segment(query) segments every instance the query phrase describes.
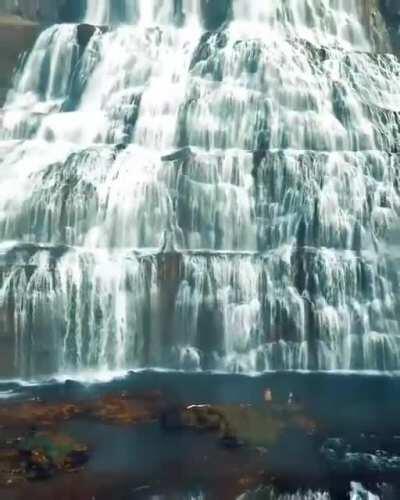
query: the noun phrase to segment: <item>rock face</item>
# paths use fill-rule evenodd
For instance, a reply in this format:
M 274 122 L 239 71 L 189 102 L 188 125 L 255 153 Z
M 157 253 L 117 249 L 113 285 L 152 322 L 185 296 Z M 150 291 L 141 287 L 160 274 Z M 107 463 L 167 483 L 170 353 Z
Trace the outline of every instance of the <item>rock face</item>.
M 11 15 L 9 16 L 0 16 L 0 46 L 2 47 L 0 61 L 0 103 L 3 103 L 6 95 L 11 86 L 13 75 L 19 58 L 24 52 L 29 51 L 32 47 L 40 30 L 39 25 L 35 22 Z
M 387 25 L 388 30 L 390 34 L 393 46 L 395 50 L 400 50 L 400 3 L 396 0 L 380 0 L 380 6 Z
M 232 0 L 201 0 L 201 9 L 205 27 L 209 30 L 214 30 L 219 28 L 224 23 L 230 19 L 232 12 Z
M 397 251 L 386 251 L 397 231 L 400 202 L 399 169 L 400 114 L 397 104 L 399 61 L 392 54 L 384 19 L 396 15 L 396 4 L 374 0 L 319 2 L 192 1 L 92 0 L 84 24 L 53 24 L 42 33 L 2 113 L 2 171 L 10 174 L 0 184 L 15 180 L 16 197 L 6 183 L 0 201 L 0 240 L 19 242 L 21 252 L 4 250 L 4 265 L 0 265 L 0 332 L 13 363 L 0 364 L 3 375 L 24 377 L 74 371 L 160 367 L 169 369 L 250 372 L 272 370 L 398 370 L 400 366 L 400 299 L 397 276 Z M 73 18 L 72 4 L 65 2 L 54 11 L 28 9 L 19 13 L 40 21 Z M 110 36 L 92 27 L 109 23 Z M 352 190 L 353 178 L 357 185 L 357 197 Z M 124 12 L 126 25 L 118 26 Z M 175 18 L 186 28 L 179 30 Z
M 6 95 L 11 86 L 14 71 L 21 55 L 31 50 L 38 35 L 46 25 L 62 22 L 76 22 L 83 18 L 85 6 L 85 0 L 3 0 L 0 4 L 0 44 L 1 48 L 0 67 L 0 105 L 2 105 Z M 91 30 L 82 30 L 85 42 Z
M 79 20 L 82 16 L 85 6 L 85 0 L 4 0 L 0 6 L 0 15 L 15 15 L 40 23 L 48 24 L 58 22 L 70 22 Z

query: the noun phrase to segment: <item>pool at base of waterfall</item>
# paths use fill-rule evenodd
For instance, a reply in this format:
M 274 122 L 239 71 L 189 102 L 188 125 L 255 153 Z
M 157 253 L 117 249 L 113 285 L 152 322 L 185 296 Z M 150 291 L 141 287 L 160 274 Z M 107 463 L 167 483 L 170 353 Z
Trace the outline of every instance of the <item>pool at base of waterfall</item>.
M 274 373 L 253 377 L 238 375 L 164 373 L 150 371 L 129 374 L 108 382 L 87 383 L 70 380 L 33 384 L 6 382 L 0 383 L 0 499 L 5 500 L 21 500 L 28 497 L 32 500 L 109 500 L 141 499 L 164 500 L 324 500 L 348 498 L 352 500 L 393 500 L 400 496 L 400 379 L 395 376 Z M 60 462 L 60 450 L 65 451 L 66 443 L 79 443 L 68 461 Z M 86 454 L 81 462 L 77 450 Z

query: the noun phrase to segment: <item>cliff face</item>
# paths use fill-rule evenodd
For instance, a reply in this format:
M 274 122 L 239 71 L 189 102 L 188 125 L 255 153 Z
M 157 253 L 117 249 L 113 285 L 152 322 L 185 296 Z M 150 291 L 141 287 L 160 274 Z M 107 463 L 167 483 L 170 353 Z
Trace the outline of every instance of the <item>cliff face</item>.
M 400 3 L 396 0 L 380 0 L 380 5 L 381 11 L 385 19 L 388 31 L 389 31 L 393 48 L 396 52 L 400 50 Z
M 71 22 L 79 19 L 85 6 L 85 0 L 2 0 L 0 3 L 0 15 L 16 15 L 23 18 L 40 23 L 47 24 L 58 22 Z
M 11 85 L 14 72 L 19 58 L 24 52 L 29 51 L 32 47 L 40 30 L 39 24 L 15 15 L 2 15 L 0 18 L 0 44 L 1 48 L 0 55 L 0 104 L 2 104 Z
M 0 55 L 0 106 L 4 101 L 5 97 L 11 85 L 14 72 L 20 56 L 24 53 L 31 50 L 38 35 L 45 26 L 59 22 L 76 22 L 81 18 L 85 7 L 85 0 L 0 0 L 0 44 L 1 48 Z

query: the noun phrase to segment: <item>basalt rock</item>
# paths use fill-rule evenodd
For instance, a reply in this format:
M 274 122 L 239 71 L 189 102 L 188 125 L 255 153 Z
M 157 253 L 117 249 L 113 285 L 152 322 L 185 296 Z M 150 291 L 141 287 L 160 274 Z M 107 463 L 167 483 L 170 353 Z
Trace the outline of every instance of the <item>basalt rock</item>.
M 177 150 L 171 153 L 165 155 L 160 158 L 164 162 L 180 161 L 184 161 L 188 159 L 193 155 L 192 151 L 190 147 L 184 147 L 182 148 Z

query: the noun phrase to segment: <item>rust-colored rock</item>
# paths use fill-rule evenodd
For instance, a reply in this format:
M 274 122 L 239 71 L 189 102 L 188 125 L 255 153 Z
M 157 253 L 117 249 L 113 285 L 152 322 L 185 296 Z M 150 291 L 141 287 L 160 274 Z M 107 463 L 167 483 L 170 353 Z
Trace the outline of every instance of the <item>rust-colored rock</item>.
M 89 414 L 93 417 L 112 423 L 119 424 L 134 424 L 153 421 L 159 418 L 163 405 L 161 393 L 156 392 L 142 395 L 130 395 L 124 393 L 120 395 L 108 395 L 101 399 L 94 402 L 88 409 Z
M 38 401 L 34 401 L 26 403 L 18 404 L 15 403 L 5 407 L 0 407 L 0 426 L 10 427 L 25 428 L 35 426 L 49 426 L 61 421 L 67 421 L 81 413 L 83 409 L 77 405 L 68 403 L 50 404 Z
M 24 463 L 26 474 L 28 479 L 48 478 L 60 471 L 67 472 L 78 469 L 84 465 L 89 459 L 89 451 L 86 445 L 78 442 L 66 435 L 53 432 L 40 432 L 23 440 L 18 446 L 21 459 Z
M 0 425 L 9 428 L 20 428 L 27 429 L 32 427 L 37 428 L 53 426 L 61 422 L 70 420 L 83 415 L 117 424 L 134 424 L 152 421 L 158 419 L 164 405 L 162 396 L 158 391 L 146 394 L 131 395 L 127 393 L 107 395 L 99 399 L 87 402 L 71 403 L 47 403 L 39 401 L 34 401 L 22 403 L 14 403 L 0 408 Z
M 0 486 L 11 486 L 15 484 L 24 480 L 25 478 L 24 470 L 20 462 L 20 457 L 17 449 L 9 447 L 4 448 L 0 448 Z

